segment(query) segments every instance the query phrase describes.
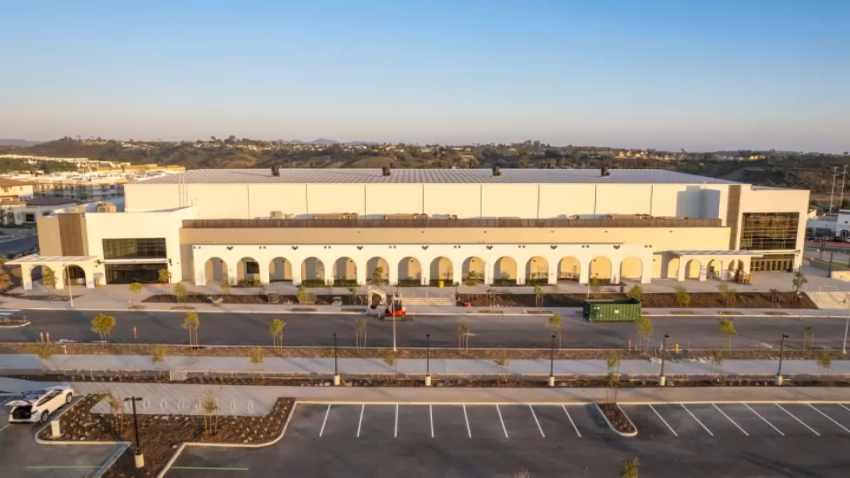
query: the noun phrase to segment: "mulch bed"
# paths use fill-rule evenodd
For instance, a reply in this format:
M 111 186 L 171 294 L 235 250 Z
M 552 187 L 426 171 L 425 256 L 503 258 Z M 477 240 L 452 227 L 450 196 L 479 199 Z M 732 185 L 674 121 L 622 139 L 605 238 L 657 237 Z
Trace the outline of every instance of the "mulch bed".
M 268 416 L 243 417 L 218 416 L 215 432 L 205 430 L 202 415 L 138 415 L 140 444 L 145 458 L 145 468 L 139 470 L 134 467 L 134 447 L 130 447 L 106 473 L 106 477 L 155 477 L 183 442 L 258 444 L 268 442 L 279 436 L 295 401 L 290 398 L 279 398 Z M 60 418 L 63 434 L 59 439 L 82 442 L 105 441 L 129 441 L 135 443 L 132 414 L 126 413 L 117 415 L 92 413 L 91 408 L 105 397 L 105 395 L 89 395 L 84 397 Z M 49 426 L 39 437 L 45 440 L 51 440 Z
M 443 348 L 430 348 L 430 358 L 437 359 L 493 360 L 504 358 L 511 360 L 529 359 L 550 360 L 550 348 L 500 349 L 474 349 L 463 350 Z M 150 355 L 151 345 L 141 344 L 72 344 L 52 345 L 52 354 L 121 355 Z M 250 357 L 251 346 L 191 347 L 187 345 L 164 345 L 167 356 Z M 265 357 L 296 358 L 332 358 L 335 350 L 331 347 L 285 347 L 279 348 L 263 347 Z M 564 349 L 555 349 L 555 360 L 606 360 L 609 349 Z M 731 350 L 724 355 L 725 360 L 778 360 L 778 350 Z M 369 348 L 361 349 L 344 347 L 338 349 L 338 358 L 384 358 L 389 348 Z M 667 360 L 711 360 L 713 349 L 690 349 L 676 353 L 668 351 Z M 37 343 L 0 343 L 0 354 L 37 354 Z M 426 359 L 426 350 L 422 348 L 399 348 L 395 359 Z M 814 360 L 819 350 L 807 351 L 785 349 L 784 360 Z M 642 359 L 661 356 L 654 351 L 648 354 L 618 349 L 621 360 Z
M 617 405 L 612 403 L 602 403 L 598 405 L 614 428 L 622 433 L 634 433 L 636 430 L 629 421 Z
M 31 322 L 23 319 L 0 319 L 0 328 L 9 327 L 16 327 L 28 324 Z
M 500 294 L 459 294 L 457 305 L 463 306 L 467 302 L 473 306 L 486 307 L 500 306 L 505 307 L 581 307 L 586 298 L 586 294 L 545 294 L 542 299 L 536 301 L 533 294 L 498 293 Z M 771 301 L 771 294 L 764 292 L 738 292 L 734 305 L 735 308 L 773 308 L 798 309 L 818 309 L 805 293 L 798 298 L 793 292 L 779 292 L 774 301 Z M 690 298 L 689 308 L 726 308 L 728 304 L 724 298 L 718 293 L 710 292 L 695 292 L 689 294 Z M 643 308 L 681 308 L 674 293 L 644 293 L 641 300 Z M 625 299 L 627 295 L 618 293 L 603 293 L 597 298 L 608 299 Z

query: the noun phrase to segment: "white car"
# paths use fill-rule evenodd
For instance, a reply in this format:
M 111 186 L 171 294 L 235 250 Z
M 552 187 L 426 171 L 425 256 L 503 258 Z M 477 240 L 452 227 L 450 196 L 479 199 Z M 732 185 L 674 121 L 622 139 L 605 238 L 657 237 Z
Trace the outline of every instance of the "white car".
M 50 414 L 67 404 L 71 403 L 74 392 L 72 388 L 68 386 L 56 386 L 38 390 L 25 392 L 22 398 L 8 402 L 5 406 L 10 407 L 8 423 L 43 423 L 47 421 Z

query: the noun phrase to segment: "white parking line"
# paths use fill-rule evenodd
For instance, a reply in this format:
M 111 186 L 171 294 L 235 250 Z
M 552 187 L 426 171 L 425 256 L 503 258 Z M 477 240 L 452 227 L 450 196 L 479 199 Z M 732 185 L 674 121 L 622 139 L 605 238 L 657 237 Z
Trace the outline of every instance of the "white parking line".
M 746 436 L 750 435 L 738 424 L 733 420 L 715 404 L 712 404 L 715 408 L 733 424 Z
M 565 406 L 562 403 L 562 408 L 567 416 L 570 422 L 574 428 L 579 438 L 581 438 L 582 437 L 580 432 L 570 415 Z
M 845 410 L 850 411 L 850 408 L 849 408 L 843 404 L 839 403 L 838 405 L 845 409 Z
M 431 404 L 429 404 L 430 425 L 431 429 L 431 438 L 434 438 L 434 431 L 433 412 L 433 408 Z
M 664 423 L 674 436 L 678 437 L 678 435 L 676 432 L 660 414 L 650 403 L 649 406 L 662 422 Z
M 828 419 L 841 428 L 846 432 L 850 433 L 850 430 L 849 430 L 841 424 L 823 412 L 812 405 L 808 404 L 810 407 Z
M 397 438 L 398 424 L 398 416 L 399 406 L 400 405 L 396 404 L 395 413 L 395 421 L 394 434 L 394 438 Z
M 535 421 L 542 437 L 545 438 L 545 435 L 543 431 L 539 421 L 533 409 L 533 407 L 529 404 L 528 406 Z
M 323 422 L 320 432 L 319 437 L 322 437 L 328 417 L 332 404 L 329 404 Z
M 498 416 L 499 414 L 500 421 L 503 428 L 504 433 L 506 438 L 509 438 L 508 433 L 505 426 L 500 410 L 499 405 L 496 405 Z
M 748 404 L 744 403 L 742 404 L 746 407 L 757 416 L 761 419 L 778 433 L 782 436 L 785 436 L 785 434 L 755 410 L 751 408 Z
M 356 433 L 357 438 L 359 438 L 361 430 L 362 422 L 365 409 L 365 403 L 361 405 L 361 410 L 357 431 L 357 435 Z
M 470 439 L 472 438 L 470 425 L 469 422 L 465 404 L 463 404 L 463 408 L 466 425 L 467 430 L 468 432 L 468 436 Z
M 683 404 L 680 404 L 684 410 L 694 418 L 694 420 L 702 426 L 702 428 L 712 436 L 714 436 L 712 432 Z
M 811 431 L 817 436 L 821 436 L 820 434 L 801 420 L 799 418 L 792 414 L 778 403 L 775 404 L 775 405 L 797 421 L 801 424 L 803 425 Z

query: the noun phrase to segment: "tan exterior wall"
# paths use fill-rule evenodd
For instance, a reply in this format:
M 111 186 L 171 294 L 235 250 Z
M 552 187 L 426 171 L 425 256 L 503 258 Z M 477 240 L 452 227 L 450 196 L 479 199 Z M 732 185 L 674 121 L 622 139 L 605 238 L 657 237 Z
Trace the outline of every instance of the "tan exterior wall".
M 644 184 L 603 184 L 596 187 L 596 214 L 650 214 L 652 195 L 652 185 Z
M 264 217 L 271 217 L 271 211 L 279 211 L 285 214 L 297 215 L 303 213 L 307 207 L 307 191 L 305 185 L 273 185 L 259 184 L 250 186 L 250 212 L 249 217 L 253 218 Z
M 38 241 L 39 247 L 39 254 L 43 256 L 62 256 L 62 251 L 58 216 L 43 216 L 37 218 Z
M 361 185 L 360 188 L 364 191 L 365 199 L 365 208 L 363 213 L 367 216 L 374 215 L 397 214 L 421 214 L 423 210 L 423 185 L 419 184 L 378 184 L 367 186 Z
M 485 184 L 483 188 L 482 217 L 488 218 L 505 217 L 538 218 L 538 184 Z
M 154 184 L 138 185 L 128 184 L 125 187 L 125 210 L 128 212 L 164 209 L 179 207 L 180 203 L 178 189 L 178 185 L 172 184 Z
M 477 184 L 425 184 L 424 189 L 424 204 L 423 213 L 431 215 L 455 214 L 460 218 L 476 218 L 481 216 L 481 187 Z
M 575 184 L 571 185 L 549 184 L 540 185 L 540 218 L 568 218 L 574 215 L 593 215 L 595 204 L 596 186 L 591 184 Z
M 799 251 L 795 259 L 795 268 L 802 266 L 802 252 L 804 247 L 806 222 L 810 192 L 806 190 L 774 189 L 754 189 L 749 186 L 744 186 L 741 192 L 741 203 L 739 221 L 743 229 L 742 213 L 759 212 L 792 212 L 800 214 L 795 252 Z

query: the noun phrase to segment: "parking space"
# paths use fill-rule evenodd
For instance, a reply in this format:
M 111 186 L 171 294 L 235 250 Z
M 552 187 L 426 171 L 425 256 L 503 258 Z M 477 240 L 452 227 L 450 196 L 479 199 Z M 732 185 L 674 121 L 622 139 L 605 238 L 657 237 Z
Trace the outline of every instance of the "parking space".
M 640 438 L 647 440 L 665 436 L 681 438 L 709 437 L 719 439 L 742 437 L 768 438 L 797 437 L 817 438 L 824 437 L 850 440 L 850 407 L 845 404 L 814 404 L 796 403 L 790 404 L 766 403 L 752 404 L 746 403 L 724 404 L 701 403 L 697 404 L 663 404 L 631 405 L 622 407 L 640 431 Z
M 850 464 L 850 457 L 844 452 L 850 435 L 850 409 L 847 404 L 662 404 L 621 406 L 640 430 L 637 438 L 624 438 L 610 431 L 594 405 L 464 404 L 343 404 L 299 403 L 294 411 L 284 439 L 272 446 L 251 450 L 195 447 L 187 448 L 167 475 L 185 478 L 249 473 L 258 477 L 282 475 L 344 477 L 511 476 L 525 468 L 534 476 L 616 476 L 623 458 L 639 456 L 642 472 L 655 477 L 703 476 L 774 476 L 777 470 L 789 470 L 789 476 L 845 476 Z

